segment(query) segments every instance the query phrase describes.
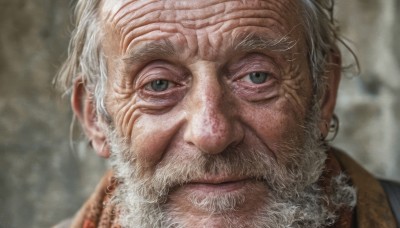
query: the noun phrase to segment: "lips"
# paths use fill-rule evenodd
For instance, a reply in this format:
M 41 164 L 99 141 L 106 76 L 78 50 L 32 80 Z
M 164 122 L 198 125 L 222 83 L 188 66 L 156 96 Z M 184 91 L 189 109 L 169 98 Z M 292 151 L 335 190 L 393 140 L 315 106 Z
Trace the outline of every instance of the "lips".
M 247 179 L 249 178 L 241 177 L 208 177 L 200 179 L 196 179 L 190 182 L 192 183 L 196 183 L 211 184 L 220 184 L 232 182 L 239 182 Z
M 247 183 L 250 180 L 246 178 L 208 178 L 206 179 L 195 180 L 191 182 L 189 182 L 186 186 L 191 190 L 196 191 L 200 191 L 206 193 L 217 193 L 237 191 L 244 188 Z

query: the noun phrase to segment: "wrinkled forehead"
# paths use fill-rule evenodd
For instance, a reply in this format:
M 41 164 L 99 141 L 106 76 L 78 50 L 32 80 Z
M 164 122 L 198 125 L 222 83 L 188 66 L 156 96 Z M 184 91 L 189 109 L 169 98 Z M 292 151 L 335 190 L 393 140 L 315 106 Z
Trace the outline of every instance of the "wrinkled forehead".
M 216 31 L 231 35 L 234 30 L 241 27 L 263 28 L 267 28 L 279 38 L 287 35 L 294 36 L 297 41 L 301 34 L 300 29 L 301 19 L 301 4 L 300 0 L 102 0 L 101 9 L 101 16 L 105 24 L 114 28 L 116 32 L 122 36 L 121 39 L 130 40 L 128 33 L 133 37 L 162 31 L 172 34 L 175 31 L 182 33 L 196 31 L 197 34 L 206 33 L 212 33 Z M 121 44 L 124 48 L 128 48 L 129 42 L 124 43 L 126 44 Z
M 150 16 L 146 14 L 152 14 L 154 19 L 163 20 L 172 20 L 179 21 L 190 23 L 190 21 L 197 22 L 199 27 L 203 24 L 198 22 L 203 19 L 209 19 L 212 15 L 217 16 L 223 14 L 227 14 L 242 11 L 246 11 L 255 15 L 264 11 L 266 17 L 280 21 L 282 26 L 286 26 L 295 24 L 299 22 L 301 1 L 299 0 L 101 0 L 101 13 L 103 18 L 108 22 L 122 22 L 129 17 L 137 17 L 140 21 L 140 17 Z

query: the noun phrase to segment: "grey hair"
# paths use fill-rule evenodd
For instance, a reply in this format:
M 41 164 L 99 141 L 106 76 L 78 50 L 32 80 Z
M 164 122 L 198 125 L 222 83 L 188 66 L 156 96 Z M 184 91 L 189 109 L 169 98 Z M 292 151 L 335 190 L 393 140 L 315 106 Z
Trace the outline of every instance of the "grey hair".
M 302 0 L 303 4 L 303 24 L 305 32 L 305 36 L 308 47 L 308 53 L 309 65 L 313 80 L 314 91 L 319 98 L 325 93 L 326 81 L 326 73 L 328 70 L 329 64 L 332 64 L 331 59 L 331 53 L 339 54 L 337 47 L 338 42 L 343 44 L 347 49 L 348 47 L 339 36 L 338 32 L 338 28 L 335 22 L 333 15 L 335 0 Z M 352 54 L 354 53 L 350 50 Z
M 102 26 L 99 19 L 99 10 L 100 0 L 79 0 L 76 6 L 74 14 L 75 16 L 75 27 L 72 33 L 68 49 L 68 56 L 61 68 L 58 74 L 55 78 L 53 82 L 66 96 L 72 93 L 74 81 L 79 78 L 81 78 L 83 84 L 89 95 L 94 100 L 97 109 L 96 111 L 103 116 L 108 116 L 105 106 L 104 100 L 105 96 L 106 84 L 108 72 L 106 58 L 104 55 L 101 44 L 103 34 L 102 33 Z
M 86 90 L 92 95 L 96 104 L 97 113 L 104 117 L 108 117 L 104 101 L 107 76 L 107 71 L 106 58 L 101 47 L 102 33 L 98 7 L 99 9 L 100 0 L 79 0 L 75 10 L 75 28 L 72 33 L 72 37 L 70 41 L 68 56 L 55 79 L 54 82 L 65 94 L 70 94 L 73 88 L 74 79 L 81 77 Z M 303 24 L 308 50 L 309 65 L 314 83 L 314 91 L 319 98 L 324 92 L 324 85 L 327 66 L 329 63 L 329 55 L 336 47 L 337 41 L 341 41 L 338 37 L 336 26 L 333 17 L 333 10 L 334 0 L 301 0 L 303 7 Z

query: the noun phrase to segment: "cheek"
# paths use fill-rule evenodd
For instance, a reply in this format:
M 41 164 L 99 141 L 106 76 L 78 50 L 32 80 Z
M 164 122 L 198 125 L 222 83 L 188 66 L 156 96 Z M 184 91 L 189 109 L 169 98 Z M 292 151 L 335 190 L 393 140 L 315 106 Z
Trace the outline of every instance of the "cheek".
M 128 146 L 128 150 L 122 155 L 127 159 L 133 158 L 138 161 L 138 165 L 142 166 L 146 170 L 150 170 L 162 159 L 164 154 L 168 149 L 170 143 L 178 130 L 183 118 L 180 104 L 165 112 L 157 112 L 152 105 L 141 99 L 137 93 L 130 88 L 133 86 L 127 86 L 122 82 L 112 87 L 112 95 L 107 97 L 107 104 L 108 110 L 113 119 L 113 124 L 118 134 L 125 142 Z
M 245 110 L 242 115 L 244 119 L 243 121 L 250 130 L 250 134 L 254 134 L 253 140 L 260 140 L 258 143 L 261 143 L 268 147 L 273 156 L 278 159 L 283 156 L 282 151 L 283 146 L 292 144 L 299 143 L 303 120 L 303 117 L 292 107 L 287 99 L 283 98 L 278 98 L 274 103 L 263 106 L 255 105 L 254 104 L 246 105 L 246 107 L 241 107 L 241 110 Z M 257 142 L 253 141 L 252 144 L 256 144 Z
M 132 135 L 130 136 L 131 142 L 131 153 L 135 153 L 134 154 L 143 168 L 151 168 L 157 165 L 163 158 L 164 154 L 168 151 L 171 144 L 180 128 L 183 117 L 180 117 L 179 113 L 173 111 L 160 115 L 150 115 L 144 114 L 140 115 L 136 122 L 132 127 Z

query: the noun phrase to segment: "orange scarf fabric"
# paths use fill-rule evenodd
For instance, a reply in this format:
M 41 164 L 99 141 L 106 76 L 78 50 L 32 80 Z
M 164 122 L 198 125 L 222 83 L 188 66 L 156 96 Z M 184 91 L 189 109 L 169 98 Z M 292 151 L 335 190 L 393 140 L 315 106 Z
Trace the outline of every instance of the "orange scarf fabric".
M 118 212 L 115 207 L 111 204 L 109 202 L 115 190 L 118 185 L 118 181 L 114 178 L 112 172 L 108 171 L 102 179 L 96 188 L 95 192 L 91 195 L 89 199 L 78 212 L 74 218 L 72 222 L 71 227 L 76 228 L 122 228 L 116 222 L 116 218 Z

